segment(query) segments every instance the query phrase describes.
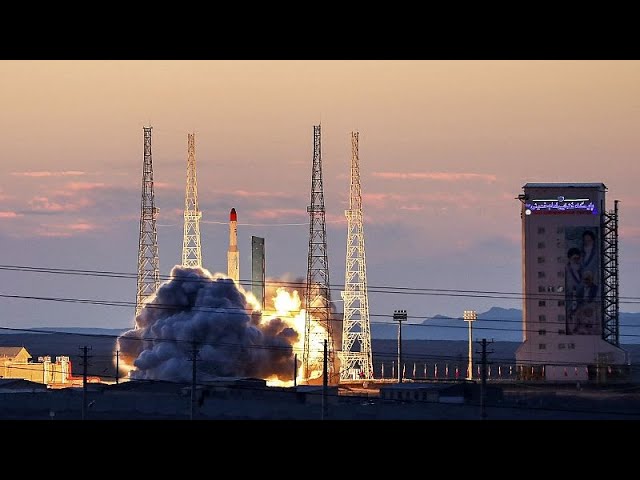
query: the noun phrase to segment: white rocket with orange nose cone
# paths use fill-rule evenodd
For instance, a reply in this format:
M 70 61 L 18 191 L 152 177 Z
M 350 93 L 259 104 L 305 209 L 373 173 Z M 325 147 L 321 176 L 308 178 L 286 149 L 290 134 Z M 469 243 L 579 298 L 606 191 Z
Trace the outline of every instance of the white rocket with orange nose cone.
M 234 279 L 237 284 L 239 281 L 239 254 L 237 244 L 237 216 L 235 208 L 232 208 L 230 212 L 229 225 L 230 239 L 228 253 L 228 276 L 233 279 Z

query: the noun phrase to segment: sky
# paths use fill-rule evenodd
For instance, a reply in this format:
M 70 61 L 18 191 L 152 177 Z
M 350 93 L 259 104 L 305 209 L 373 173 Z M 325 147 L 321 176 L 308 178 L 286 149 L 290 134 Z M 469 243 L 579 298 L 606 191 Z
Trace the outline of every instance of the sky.
M 314 125 L 321 124 L 330 284 L 344 284 L 351 131 L 358 130 L 368 282 L 370 286 L 521 292 L 521 238 L 519 193 L 526 182 L 604 182 L 608 188 L 608 203 L 620 199 L 621 297 L 640 297 L 640 192 L 637 188 L 640 147 L 636 134 L 640 119 L 640 61 L 136 61 L 0 61 L 0 264 L 129 273 L 133 278 L 112 278 L 0 270 L 0 295 L 135 302 L 144 125 L 153 125 L 152 144 L 161 275 L 167 275 L 181 257 L 188 132 L 195 132 L 203 259 L 203 266 L 213 272 L 226 272 L 229 209 L 237 208 L 241 280 L 249 279 L 251 235 L 265 237 L 267 276 L 290 279 L 306 276 L 309 226 L 306 209 L 310 196 Z M 0 297 L 0 327 L 66 326 L 124 328 L 133 325 L 134 308 Z M 410 317 L 423 318 L 437 314 L 460 316 L 465 309 L 484 311 L 491 307 L 522 308 L 516 299 L 370 293 L 372 321 L 385 321 L 398 308 L 406 309 Z M 640 312 L 640 304 L 621 300 L 621 311 Z M 340 287 L 334 288 L 333 299 L 340 299 Z

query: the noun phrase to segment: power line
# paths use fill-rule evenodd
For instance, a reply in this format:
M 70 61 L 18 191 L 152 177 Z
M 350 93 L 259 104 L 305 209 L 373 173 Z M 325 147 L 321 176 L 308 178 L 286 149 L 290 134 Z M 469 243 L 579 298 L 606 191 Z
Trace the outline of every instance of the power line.
M 467 296 L 485 298 L 501 298 L 515 300 L 531 299 L 546 300 L 563 300 L 565 296 L 564 292 L 533 292 L 522 294 L 522 292 L 511 292 L 488 290 L 476 290 L 454 289 L 431 288 L 376 285 L 369 285 L 368 292 L 381 293 L 410 294 L 420 295 L 455 294 L 450 296 Z M 136 278 L 136 274 L 123 272 L 59 268 L 51 268 L 15 265 L 0 265 L 0 270 L 53 274 L 74 275 L 114 278 Z M 284 286 L 302 288 L 306 287 L 306 282 L 302 281 L 267 280 L 267 285 L 278 286 Z M 204 283 L 212 281 L 205 278 L 182 278 L 178 276 L 160 275 L 161 280 L 179 279 L 184 282 L 193 282 Z M 620 299 L 633 300 L 640 300 L 640 297 L 630 296 L 621 296 Z M 250 285 L 254 282 L 250 279 L 241 279 L 240 283 L 244 285 Z M 335 289 L 343 289 L 345 284 L 328 284 Z M 640 303 L 640 302 L 620 302 L 624 303 Z

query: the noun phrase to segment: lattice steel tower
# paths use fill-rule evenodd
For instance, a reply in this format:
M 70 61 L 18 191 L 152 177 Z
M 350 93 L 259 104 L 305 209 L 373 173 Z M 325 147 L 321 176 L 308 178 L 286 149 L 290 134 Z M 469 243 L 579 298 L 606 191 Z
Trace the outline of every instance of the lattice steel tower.
M 311 191 L 311 202 L 307 209 L 310 219 L 307 279 L 305 297 L 306 312 L 305 319 L 305 334 L 303 358 L 303 379 L 309 379 L 312 371 L 322 371 L 322 361 L 323 341 L 327 340 L 329 351 L 333 351 L 330 303 L 329 275 L 326 234 L 321 152 L 321 125 L 314 126 L 314 146 Z M 311 322 L 312 316 L 324 329 L 313 328 Z M 329 361 L 329 372 L 331 375 L 333 362 Z
M 201 212 L 198 207 L 196 168 L 195 147 L 195 134 L 188 134 L 187 180 L 185 198 L 183 247 L 182 254 L 182 266 L 189 267 L 202 267 L 202 262 L 201 248 L 200 225 Z
M 603 269 L 602 276 L 603 294 L 602 298 L 603 302 L 603 339 L 616 346 L 620 346 L 619 321 L 619 258 L 618 235 L 618 224 L 619 220 L 618 207 L 619 200 L 614 200 L 614 210 L 607 212 L 603 212 L 602 219 L 602 230 L 603 234 L 602 247 L 602 261 Z
M 350 198 L 349 209 L 345 211 L 348 223 L 348 230 L 346 254 L 345 289 L 342 293 L 344 307 L 340 379 L 344 380 L 353 379 L 354 370 L 358 370 L 361 379 L 373 380 L 373 370 L 366 272 L 365 245 L 363 222 L 361 189 L 359 167 L 359 155 L 358 148 L 359 132 L 351 132 L 351 139 L 352 149 L 350 183 Z
M 141 202 L 141 211 L 139 235 L 138 265 L 136 309 L 136 317 L 140 312 L 145 300 L 156 292 L 160 285 L 159 272 L 159 264 L 156 221 L 158 210 L 155 206 L 151 140 L 152 127 L 143 127 L 144 133 L 144 155 Z M 134 329 L 138 325 L 134 323 Z

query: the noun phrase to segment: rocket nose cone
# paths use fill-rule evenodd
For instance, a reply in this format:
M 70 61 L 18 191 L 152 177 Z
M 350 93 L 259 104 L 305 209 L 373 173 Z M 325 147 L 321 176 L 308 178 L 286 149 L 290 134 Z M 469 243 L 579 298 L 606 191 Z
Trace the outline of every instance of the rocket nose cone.
M 237 221 L 237 216 L 235 208 L 232 208 L 230 212 L 230 221 Z

